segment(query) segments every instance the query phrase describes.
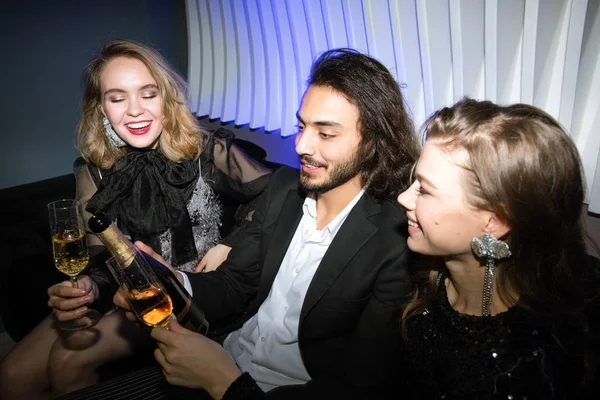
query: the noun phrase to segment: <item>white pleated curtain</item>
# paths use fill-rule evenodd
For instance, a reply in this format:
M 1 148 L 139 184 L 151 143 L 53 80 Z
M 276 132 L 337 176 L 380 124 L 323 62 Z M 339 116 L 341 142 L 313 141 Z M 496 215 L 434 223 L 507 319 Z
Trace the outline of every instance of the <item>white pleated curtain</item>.
M 391 70 L 400 84 L 416 125 L 420 125 L 432 112 L 465 96 L 506 104 L 518 102 L 536 105 L 556 117 L 572 136 L 582 156 L 587 182 L 587 194 L 590 212 L 600 213 L 600 135 L 597 128 L 600 123 L 600 0 L 187 0 L 189 63 L 190 108 L 196 115 L 270 131 L 279 131 L 282 136 L 294 134 L 296 121 L 295 116 L 312 61 L 326 49 L 341 47 L 351 47 L 376 57 Z

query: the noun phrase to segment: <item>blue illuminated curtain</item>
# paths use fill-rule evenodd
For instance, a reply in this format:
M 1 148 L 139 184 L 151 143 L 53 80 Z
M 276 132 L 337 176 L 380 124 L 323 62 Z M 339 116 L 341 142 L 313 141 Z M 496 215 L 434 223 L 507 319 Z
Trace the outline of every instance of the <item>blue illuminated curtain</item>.
M 285 137 L 294 133 L 295 116 L 312 61 L 324 50 L 339 47 L 351 47 L 376 57 L 391 70 L 399 82 L 417 127 L 432 112 L 467 95 L 477 99 L 487 99 L 503 104 L 521 102 L 536 105 L 556 117 L 571 134 L 582 155 L 587 182 L 590 211 L 600 213 L 600 135 L 597 128 L 600 124 L 600 0 L 585 0 L 187 0 L 189 47 L 189 64 L 190 107 L 197 115 L 281 133 Z

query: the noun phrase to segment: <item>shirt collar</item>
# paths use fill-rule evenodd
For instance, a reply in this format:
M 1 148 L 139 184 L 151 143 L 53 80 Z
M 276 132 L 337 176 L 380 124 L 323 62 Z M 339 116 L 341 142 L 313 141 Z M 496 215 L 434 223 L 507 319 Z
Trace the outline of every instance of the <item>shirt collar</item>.
M 323 232 L 327 231 L 330 235 L 335 235 L 343 223 L 350 212 L 366 191 L 364 187 L 361 190 L 346 206 L 327 226 L 323 228 Z M 303 210 L 304 216 L 314 221 L 316 227 L 316 219 L 317 215 L 316 206 L 316 201 L 313 194 L 307 195 L 303 204 Z

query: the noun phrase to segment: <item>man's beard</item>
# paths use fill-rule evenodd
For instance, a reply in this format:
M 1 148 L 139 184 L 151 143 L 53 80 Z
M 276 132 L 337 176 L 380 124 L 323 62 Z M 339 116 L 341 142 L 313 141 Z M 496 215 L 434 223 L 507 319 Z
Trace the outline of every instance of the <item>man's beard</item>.
M 349 160 L 343 162 L 329 168 L 328 176 L 324 182 L 311 182 L 310 175 L 301 170 L 299 184 L 302 190 L 319 194 L 327 192 L 344 184 L 361 173 L 362 168 L 356 156 L 355 156 Z M 308 164 L 312 164 L 310 156 L 301 158 Z

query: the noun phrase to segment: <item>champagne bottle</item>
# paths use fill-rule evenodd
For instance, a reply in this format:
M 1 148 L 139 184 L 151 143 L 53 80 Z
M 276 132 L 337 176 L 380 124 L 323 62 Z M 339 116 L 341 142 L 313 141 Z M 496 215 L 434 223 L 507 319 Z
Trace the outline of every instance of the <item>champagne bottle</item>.
M 171 299 L 173 306 L 173 311 L 179 323 L 187 329 L 204 334 L 208 333 L 208 322 L 205 317 L 203 311 L 194 304 L 190 295 L 171 270 L 161 263 L 139 249 L 129 241 L 105 213 L 100 212 L 92 216 L 88 223 L 89 227 L 100 239 L 119 264 L 124 268 L 130 265 L 135 258 L 139 262 L 149 265 L 161 282 Z

